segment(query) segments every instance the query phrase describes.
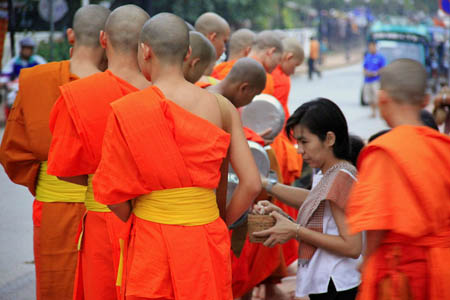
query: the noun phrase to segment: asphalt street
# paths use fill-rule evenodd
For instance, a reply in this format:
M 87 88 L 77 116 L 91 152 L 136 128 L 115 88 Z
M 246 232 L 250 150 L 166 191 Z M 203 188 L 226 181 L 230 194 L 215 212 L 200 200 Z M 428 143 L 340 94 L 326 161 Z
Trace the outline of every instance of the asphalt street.
M 0 300 L 34 300 L 34 272 L 32 240 L 33 236 L 32 223 L 32 197 L 25 188 L 11 183 L 4 171 L 0 166 Z M 289 108 L 292 113 L 302 103 L 318 97 L 323 97 L 331 99 L 341 107 L 348 121 L 350 132 L 366 139 L 371 135 L 387 127 L 380 118 L 374 119 L 370 118 L 370 108 L 359 106 L 359 97 L 362 84 L 362 70 L 359 64 L 338 69 L 324 72 L 322 78 L 315 78 L 310 82 L 305 75 L 297 75 L 292 78 L 292 84 Z M 1 137 L 4 130 L 0 130 Z

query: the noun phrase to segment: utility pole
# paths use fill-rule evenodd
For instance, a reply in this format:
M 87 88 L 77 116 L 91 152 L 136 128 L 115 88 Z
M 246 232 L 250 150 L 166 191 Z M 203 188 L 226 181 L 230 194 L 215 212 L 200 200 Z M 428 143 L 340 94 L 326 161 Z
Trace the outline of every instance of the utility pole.
M 49 18 L 50 28 L 49 47 L 50 47 L 49 52 L 49 58 L 51 62 L 53 60 L 53 56 L 54 38 L 54 21 L 53 8 L 54 0 L 48 0 L 49 2 L 48 11 L 49 9 Z

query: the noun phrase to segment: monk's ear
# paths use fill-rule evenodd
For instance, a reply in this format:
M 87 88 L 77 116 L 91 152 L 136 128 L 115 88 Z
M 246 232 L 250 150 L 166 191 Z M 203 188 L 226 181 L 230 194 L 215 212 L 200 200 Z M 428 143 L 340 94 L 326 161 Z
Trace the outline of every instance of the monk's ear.
M 428 94 L 427 93 L 424 97 L 423 101 L 421 105 L 422 108 L 425 108 L 427 105 L 428 107 L 428 105 L 430 101 L 430 95 Z
M 391 102 L 391 98 L 389 94 L 384 90 L 379 89 L 377 95 L 378 101 L 378 105 L 381 106 L 382 106 L 390 102 Z
M 142 56 L 144 60 L 149 60 L 153 55 L 152 51 L 149 45 L 145 45 L 147 44 L 141 42 L 139 46 L 141 49 Z
M 217 33 L 216 32 L 212 32 L 208 34 L 207 37 L 210 41 L 216 40 L 214 39 L 217 37 Z
M 100 33 L 100 39 L 99 39 L 101 47 L 104 49 L 106 49 L 107 45 L 107 35 L 105 31 L 101 30 Z
M 70 45 L 74 45 L 75 41 L 75 34 L 72 28 L 68 28 L 66 31 L 66 36 L 67 34 L 68 41 Z
M 244 49 L 244 53 L 243 53 L 245 57 L 248 56 L 252 48 L 253 47 L 249 46 Z
M 326 146 L 331 147 L 333 147 L 336 141 L 336 136 L 334 132 L 330 131 L 328 131 L 325 138 L 325 142 Z
M 247 92 L 251 88 L 248 82 L 243 82 L 239 85 L 238 89 L 243 92 Z
M 284 56 L 286 61 L 287 61 L 291 60 L 294 56 L 293 53 L 289 52 L 290 53 L 286 53 Z
M 185 62 L 189 60 L 192 54 L 192 48 L 193 47 L 189 46 L 188 50 L 185 56 L 184 61 Z
M 192 59 L 189 64 L 190 66 L 190 67 L 194 68 L 197 64 L 198 63 L 200 62 L 200 58 L 197 57 L 197 58 Z
M 274 53 L 276 49 L 277 48 L 274 47 L 267 49 L 266 53 L 268 56 L 272 56 Z

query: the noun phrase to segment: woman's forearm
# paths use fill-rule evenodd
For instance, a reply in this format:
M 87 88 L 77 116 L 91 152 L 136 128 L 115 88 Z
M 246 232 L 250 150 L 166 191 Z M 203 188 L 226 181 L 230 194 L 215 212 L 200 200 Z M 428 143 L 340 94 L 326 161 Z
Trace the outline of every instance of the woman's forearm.
M 299 227 L 298 231 L 298 235 L 299 240 L 303 241 L 318 248 L 321 248 L 338 255 L 348 257 L 355 258 L 355 259 L 359 257 L 361 253 L 361 234 L 344 238 L 343 236 L 325 234 L 303 227 Z
M 304 189 L 290 186 L 278 183 L 272 187 L 270 194 L 272 195 L 282 202 L 294 208 L 299 209 L 301 205 L 306 198 L 309 193 L 309 190 Z

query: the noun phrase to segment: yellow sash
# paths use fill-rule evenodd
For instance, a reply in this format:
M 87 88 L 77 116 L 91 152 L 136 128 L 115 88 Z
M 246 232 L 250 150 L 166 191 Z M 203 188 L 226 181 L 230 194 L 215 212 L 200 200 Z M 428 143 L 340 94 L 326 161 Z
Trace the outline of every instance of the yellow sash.
M 75 184 L 60 180 L 55 176 L 47 174 L 47 167 L 48 169 L 47 161 L 41 162 L 36 188 L 36 199 L 43 202 L 59 202 L 80 203 L 84 202 L 86 193 L 87 187 L 80 185 Z
M 210 189 L 195 187 L 190 187 L 186 188 L 166 189 L 164 190 L 154 191 L 149 194 L 141 196 L 136 199 L 135 205 L 133 211 L 136 216 L 142 219 L 153 222 L 164 224 L 191 226 L 195 226 L 207 224 L 216 220 L 219 216 L 219 212 L 216 201 L 216 196 L 214 190 Z
M 93 175 L 91 174 L 92 175 L 88 175 L 88 183 L 85 201 L 85 205 L 87 210 L 89 211 L 100 212 L 111 212 L 111 211 L 107 206 L 96 201 L 95 202 L 94 196 L 92 183 Z

